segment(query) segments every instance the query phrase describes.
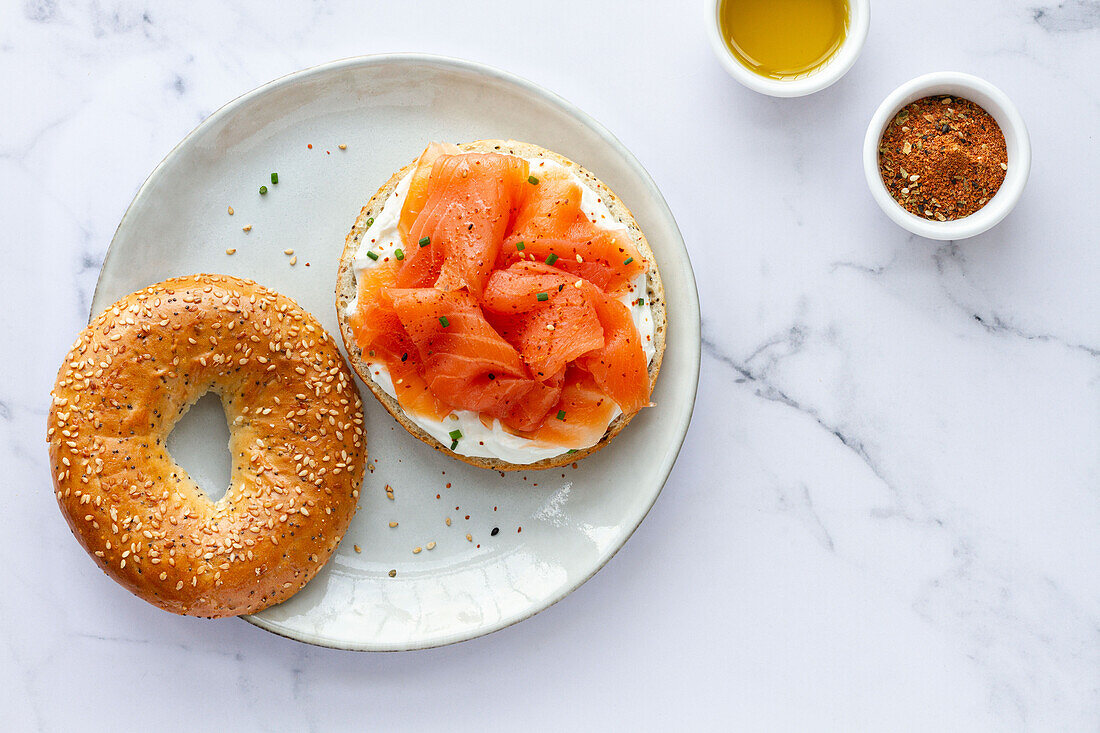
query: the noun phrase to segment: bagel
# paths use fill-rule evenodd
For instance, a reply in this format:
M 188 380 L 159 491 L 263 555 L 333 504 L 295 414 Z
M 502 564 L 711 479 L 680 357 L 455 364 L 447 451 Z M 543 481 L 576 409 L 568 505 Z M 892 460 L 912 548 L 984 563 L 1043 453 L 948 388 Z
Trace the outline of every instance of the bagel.
M 391 175 L 361 210 L 346 240 L 338 268 L 335 296 L 340 332 L 351 366 L 381 404 L 410 434 L 437 450 L 471 465 L 500 471 L 537 470 L 568 465 L 606 447 L 636 415 L 637 411 L 620 414 L 611 421 L 600 439 L 592 445 L 528 463 L 517 463 L 497 457 L 472 456 L 453 451 L 448 445 L 427 432 L 410 417 L 401 405 L 371 374 L 371 368 L 357 342 L 349 319 L 357 297 L 356 258 L 364 235 L 401 183 L 416 168 L 416 160 Z M 625 229 L 631 243 L 649 264 L 645 279 L 645 291 L 652 314 L 653 330 L 653 354 L 648 363 L 649 390 L 653 389 L 659 373 L 666 342 L 667 319 L 664 291 L 655 256 L 641 228 L 628 208 L 601 180 L 580 165 L 557 153 L 534 144 L 510 140 L 482 140 L 456 145 L 461 152 L 510 154 L 531 160 L 544 159 L 560 165 L 595 193 L 618 225 Z
M 205 617 L 222 617 L 254 612 L 289 598 L 316 574 L 341 540 L 356 509 L 365 460 L 365 439 L 358 390 L 333 340 L 311 315 L 290 299 L 245 279 L 202 274 L 167 280 L 124 297 L 90 321 L 67 354 L 53 389 L 47 433 L 56 497 L 74 536 L 107 574 L 140 598 L 173 613 Z M 231 483 L 223 498 L 213 502 L 166 451 L 166 439 L 180 417 L 207 391 L 219 393 L 230 427 Z

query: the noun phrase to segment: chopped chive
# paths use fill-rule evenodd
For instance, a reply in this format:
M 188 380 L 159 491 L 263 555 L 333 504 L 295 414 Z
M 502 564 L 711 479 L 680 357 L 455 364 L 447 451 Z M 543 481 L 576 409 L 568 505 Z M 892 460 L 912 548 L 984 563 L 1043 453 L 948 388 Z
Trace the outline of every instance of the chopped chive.
M 533 185 L 537 185 L 539 183 L 539 179 L 532 175 L 528 177 L 528 182 Z
M 259 191 L 260 195 L 266 195 L 268 191 L 267 186 L 260 186 Z
M 546 257 L 546 261 L 545 259 L 546 264 L 552 265 L 560 258 L 556 254 L 552 253 Z
M 564 289 L 565 285 L 563 284 L 559 284 L 558 289 L 559 293 L 560 292 Z
M 449 437 L 453 440 L 457 441 L 463 437 L 461 430 L 456 429 L 449 433 Z
M 368 253 L 367 251 L 367 256 L 371 259 L 376 261 L 379 259 L 379 255 L 373 251 L 369 251 Z
M 645 304 L 644 298 L 638 298 L 636 302 L 637 305 L 641 306 Z
M 270 176 L 270 180 L 272 184 L 278 184 L 279 180 L 278 173 L 276 172 L 272 172 Z
M 399 261 L 404 259 L 404 254 L 402 249 L 399 248 L 394 251 L 395 257 Z
M 515 246 L 518 251 L 523 251 L 525 248 L 525 243 L 521 241 L 517 242 Z
M 634 261 L 633 257 L 628 257 L 623 263 L 624 265 L 628 265 L 630 264 Z
M 450 447 L 450 450 L 454 451 L 457 447 L 458 446 L 458 442 L 457 440 L 453 440 Z
M 404 362 L 406 361 L 408 357 L 408 353 L 407 352 L 402 354 L 401 361 Z
M 536 294 L 537 301 L 548 301 L 549 297 L 548 293 L 544 292 L 540 292 Z
M 559 410 L 556 416 L 558 420 L 564 421 L 565 419 L 566 414 L 564 410 Z
M 374 217 L 369 217 L 366 221 L 366 225 L 368 228 L 373 225 L 374 221 Z
M 423 236 L 419 241 L 419 247 L 425 247 L 430 245 L 430 236 Z
M 578 452 L 578 450 L 576 449 L 571 449 L 567 451 L 567 454 L 573 454 Z
M 373 357 L 375 356 L 375 352 L 374 350 L 370 350 L 369 352 L 369 356 Z
M 447 317 L 446 316 L 442 316 L 438 319 L 440 323 L 444 328 L 445 328 L 449 326 L 449 321 Z

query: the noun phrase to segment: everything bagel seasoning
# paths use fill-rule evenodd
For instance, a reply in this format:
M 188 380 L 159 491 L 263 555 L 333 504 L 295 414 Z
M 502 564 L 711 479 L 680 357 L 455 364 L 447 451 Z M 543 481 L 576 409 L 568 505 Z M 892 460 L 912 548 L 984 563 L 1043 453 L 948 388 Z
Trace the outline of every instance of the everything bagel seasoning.
M 892 197 L 909 212 L 926 219 L 945 221 L 966 217 L 981 209 L 997 192 L 1004 180 L 1007 169 L 1007 152 L 1005 138 L 998 124 L 986 110 L 968 100 L 946 96 L 930 96 L 915 101 L 898 112 L 883 132 L 879 147 L 879 170 L 884 184 Z

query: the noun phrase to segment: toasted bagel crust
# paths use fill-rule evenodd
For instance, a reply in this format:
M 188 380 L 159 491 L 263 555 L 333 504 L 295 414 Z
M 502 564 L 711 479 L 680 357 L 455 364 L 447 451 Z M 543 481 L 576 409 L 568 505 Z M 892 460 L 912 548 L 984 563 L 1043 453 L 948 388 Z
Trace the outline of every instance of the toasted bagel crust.
M 537 470 L 567 465 L 602 449 L 626 426 L 636 413 L 619 415 L 610 425 L 601 440 L 591 447 L 529 464 L 514 464 L 500 459 L 468 456 L 453 452 L 414 423 L 405 413 L 398 401 L 389 395 L 371 378 L 361 350 L 357 345 L 349 321 L 349 305 L 355 301 L 357 291 L 354 263 L 361 238 L 368 228 L 367 220 L 378 215 L 398 184 L 415 167 L 415 160 L 393 174 L 362 209 L 346 239 L 339 265 L 336 287 L 336 304 L 342 339 L 352 367 L 383 406 L 408 432 L 437 450 L 472 465 L 500 471 Z M 545 158 L 562 165 L 598 193 L 613 217 L 627 229 L 632 243 L 649 264 L 647 275 L 648 300 L 651 306 L 655 328 L 654 338 L 655 354 L 648 368 L 651 391 L 655 384 L 665 348 L 667 322 L 663 288 L 655 256 L 633 215 L 621 200 L 594 175 L 576 163 L 554 152 L 533 144 L 509 140 L 482 140 L 458 145 L 465 152 L 495 152 L 529 158 Z
M 251 613 L 290 597 L 313 577 L 336 548 L 354 514 L 366 459 L 359 392 L 333 340 L 313 317 L 288 298 L 246 280 L 220 275 L 197 275 L 168 280 L 126 296 L 94 318 L 76 340 L 58 374 L 48 419 L 48 438 L 56 497 L 74 535 L 108 575 L 144 600 L 175 613 L 213 618 Z M 213 503 L 166 451 L 166 439 L 177 421 L 206 391 L 219 393 L 230 426 L 231 484 L 223 498 Z

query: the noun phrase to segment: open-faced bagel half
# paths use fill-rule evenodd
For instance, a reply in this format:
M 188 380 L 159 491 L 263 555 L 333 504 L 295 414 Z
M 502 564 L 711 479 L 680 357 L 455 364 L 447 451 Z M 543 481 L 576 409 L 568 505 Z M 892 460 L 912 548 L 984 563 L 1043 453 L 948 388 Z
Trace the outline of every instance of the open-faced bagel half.
M 364 234 L 389 200 L 399 184 L 414 169 L 415 161 L 394 173 L 362 209 L 345 241 L 345 245 L 339 264 L 335 294 L 337 310 L 343 342 L 353 368 L 379 401 L 401 425 L 413 435 L 434 448 L 475 466 L 503 471 L 514 470 L 542 469 L 570 464 L 605 447 L 637 413 L 621 414 L 609 424 L 602 438 L 593 445 L 577 450 L 572 450 L 532 463 L 516 464 L 498 458 L 470 456 L 454 452 L 415 423 L 398 402 L 373 379 L 361 348 L 357 345 L 349 317 L 357 296 L 355 261 Z M 626 205 L 597 177 L 576 163 L 554 152 L 533 144 L 508 140 L 482 140 L 456 146 L 463 152 L 501 153 L 531 159 L 547 159 L 567 169 L 597 194 L 616 222 L 624 227 L 632 244 L 649 264 L 646 276 L 646 293 L 652 313 L 654 354 L 648 364 L 649 389 L 653 388 L 659 371 L 665 346 L 667 321 L 663 288 L 655 257 L 641 229 Z

